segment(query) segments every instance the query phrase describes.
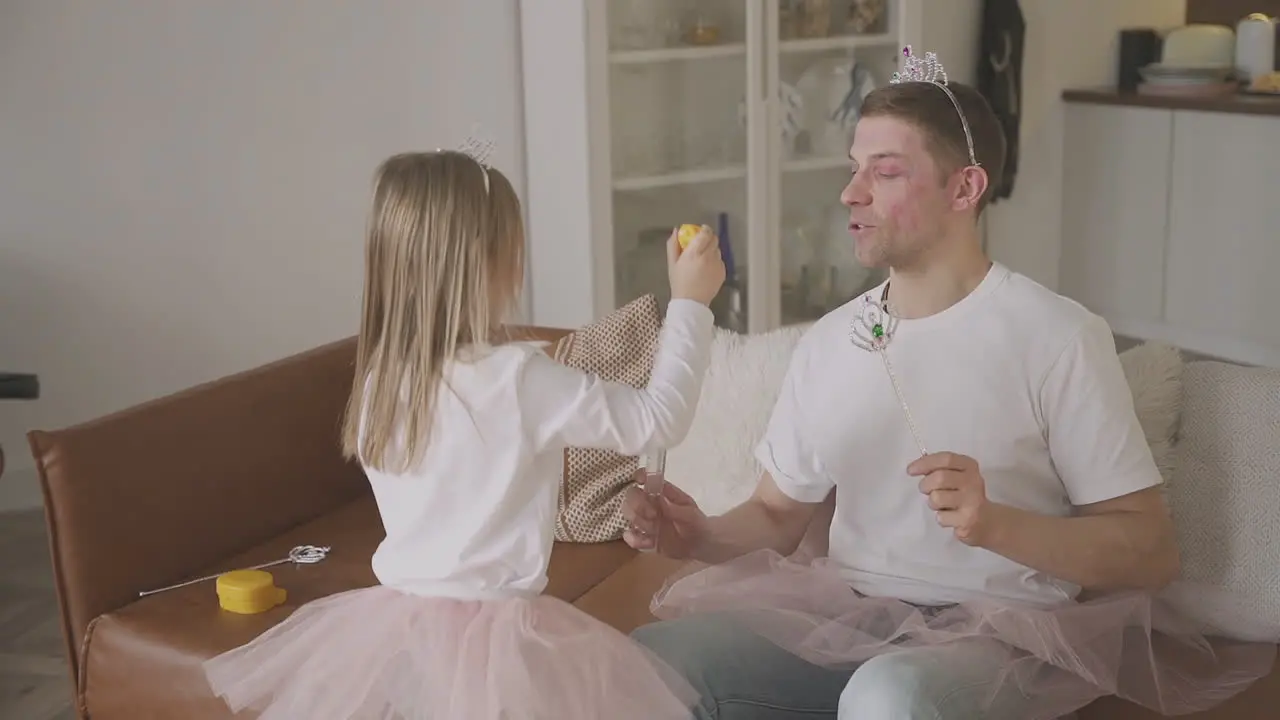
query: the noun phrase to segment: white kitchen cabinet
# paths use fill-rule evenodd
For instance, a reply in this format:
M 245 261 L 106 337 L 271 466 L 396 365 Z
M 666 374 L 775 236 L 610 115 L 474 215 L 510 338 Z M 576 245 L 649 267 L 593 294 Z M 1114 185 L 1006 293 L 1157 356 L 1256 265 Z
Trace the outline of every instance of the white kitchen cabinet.
M 1164 290 L 1164 257 L 1168 220 L 1168 184 L 1173 118 L 1172 110 L 1071 104 L 1066 107 L 1060 292 L 1075 299 L 1115 323 L 1153 323 L 1161 321 Z
M 1197 353 L 1243 363 L 1280 367 L 1280 284 L 1275 281 L 1280 262 L 1277 190 L 1280 186 L 1280 116 L 1071 102 L 1066 105 L 1060 291 L 1104 316 L 1118 335 L 1169 343 Z
M 1238 345 L 1280 349 L 1280 169 L 1280 118 L 1184 111 L 1177 114 L 1174 124 L 1173 162 L 1170 198 L 1170 228 L 1167 255 L 1167 322 L 1199 337 L 1209 346 Z
M 647 291 L 664 298 L 667 288 L 662 245 L 672 227 L 682 223 L 727 224 L 742 302 L 731 314 L 726 290 L 716 305 L 718 324 L 753 333 L 813 318 L 881 279 L 855 265 L 838 198 L 848 173 L 847 140 L 825 123 L 836 82 L 815 82 L 817 75 L 839 73 L 854 59 L 876 85 L 885 85 L 898 67 L 903 46 L 938 51 L 957 81 L 972 77 L 979 2 L 951 0 L 926 20 L 921 0 L 526 0 L 521 6 L 527 180 L 526 185 L 532 322 L 569 328 L 587 323 Z M 848 20 L 850 5 L 883 10 L 867 27 Z M 796 97 L 821 96 L 826 96 L 796 113 L 790 109 Z M 808 133 L 797 134 L 785 120 L 790 113 Z M 801 27 L 826 12 L 825 28 L 818 22 Z M 967 56 L 948 60 L 947 53 L 960 50 Z

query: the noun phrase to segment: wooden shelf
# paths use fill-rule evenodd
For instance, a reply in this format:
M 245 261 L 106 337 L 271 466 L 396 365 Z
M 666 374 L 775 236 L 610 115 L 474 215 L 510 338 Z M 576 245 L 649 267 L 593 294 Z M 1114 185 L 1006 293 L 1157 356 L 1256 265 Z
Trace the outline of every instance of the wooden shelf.
M 817 171 L 837 169 L 851 169 L 852 161 L 846 157 L 807 157 L 783 161 L 782 166 L 783 172 L 787 173 Z
M 636 191 L 688 185 L 744 179 L 746 175 L 746 167 L 742 165 L 731 165 L 722 167 L 684 171 L 645 176 L 638 176 L 615 179 L 613 185 L 614 191 Z
M 835 50 L 851 50 L 865 48 L 874 48 L 895 47 L 897 43 L 897 37 L 887 34 L 875 34 L 871 35 L 849 35 L 815 38 L 794 39 L 782 41 L 779 46 L 780 53 L 789 54 Z
M 746 43 L 726 43 L 718 45 L 698 46 L 685 46 L 632 50 L 610 51 L 609 62 L 613 65 L 637 65 L 694 61 L 721 58 L 746 57 Z M 784 54 L 792 54 L 838 50 L 852 50 L 864 48 L 879 48 L 894 47 L 898 41 L 895 36 L 887 34 L 847 35 L 827 37 L 784 40 L 779 45 L 779 51 Z
M 625 177 L 614 179 L 613 186 L 614 191 L 638 191 L 680 186 L 744 179 L 747 173 L 745 165 L 729 165 L 729 166 L 664 173 L 652 175 Z M 785 161 L 782 166 L 782 172 L 789 173 L 820 171 L 847 168 L 850 164 L 849 159 L 842 157 L 818 157 L 796 159 Z
M 609 62 L 613 65 L 636 65 L 692 61 L 721 58 L 745 57 L 747 46 L 743 43 L 727 43 L 713 46 L 688 46 L 635 50 L 615 51 L 610 53 Z

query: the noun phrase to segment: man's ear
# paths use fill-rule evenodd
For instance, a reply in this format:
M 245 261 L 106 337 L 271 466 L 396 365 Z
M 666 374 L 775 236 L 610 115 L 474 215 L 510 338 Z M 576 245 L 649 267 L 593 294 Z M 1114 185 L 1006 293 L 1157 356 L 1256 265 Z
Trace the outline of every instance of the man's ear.
M 977 208 L 980 201 L 988 188 L 989 180 L 986 170 L 979 166 L 967 166 L 959 171 L 959 181 L 953 203 L 953 209 L 958 211 Z

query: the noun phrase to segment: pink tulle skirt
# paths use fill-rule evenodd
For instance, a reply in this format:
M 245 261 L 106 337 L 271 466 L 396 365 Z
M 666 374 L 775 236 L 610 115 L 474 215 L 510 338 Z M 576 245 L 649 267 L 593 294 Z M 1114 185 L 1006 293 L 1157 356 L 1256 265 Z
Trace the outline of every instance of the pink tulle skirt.
M 698 695 L 683 678 L 625 635 L 558 599 L 547 596 L 486 600 L 464 600 L 415 596 L 380 586 L 333 595 L 302 606 L 283 622 L 247 644 L 207 661 L 203 669 L 213 690 L 236 712 L 246 709 L 259 712 L 262 720 L 348 720 L 398 720 L 448 718 L 487 720 L 518 718 L 557 720 L 639 720 L 688 718 Z
M 1205 710 L 1240 692 L 1271 671 L 1276 652 L 1275 645 L 1206 637 L 1201 629 L 1146 593 L 1123 593 L 1050 608 L 990 603 L 965 603 L 940 607 L 920 607 L 894 599 L 864 596 L 852 590 L 829 560 L 799 561 L 766 550 L 670 579 L 654 598 L 650 610 L 664 620 L 699 613 L 726 613 L 750 630 L 814 664 L 829 667 L 847 667 L 895 649 L 978 640 L 1007 654 L 1001 674 L 991 685 L 991 699 L 1011 682 L 1036 705 L 1039 718 L 1065 717 L 1100 697 L 1115 695 L 1169 716 Z

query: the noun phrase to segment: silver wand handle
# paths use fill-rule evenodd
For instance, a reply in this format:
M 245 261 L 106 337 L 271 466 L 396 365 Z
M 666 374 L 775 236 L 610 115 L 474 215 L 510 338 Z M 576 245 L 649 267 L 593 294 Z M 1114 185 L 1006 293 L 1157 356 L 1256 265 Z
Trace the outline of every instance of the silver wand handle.
M 643 492 L 655 501 L 655 505 L 659 513 L 661 513 L 661 504 L 658 499 L 662 496 L 665 482 L 666 451 L 658 451 L 646 455 L 642 458 L 643 478 L 641 486 Z M 655 550 L 659 540 L 660 526 L 657 526 L 652 535 L 654 542 Z

